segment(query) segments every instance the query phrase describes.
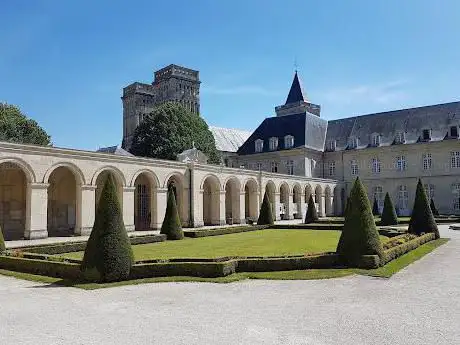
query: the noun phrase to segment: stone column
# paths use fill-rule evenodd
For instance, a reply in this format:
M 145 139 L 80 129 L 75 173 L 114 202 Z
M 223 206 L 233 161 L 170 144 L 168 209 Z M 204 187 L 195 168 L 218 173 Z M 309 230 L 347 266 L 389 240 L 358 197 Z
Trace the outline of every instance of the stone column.
M 320 217 L 324 217 L 325 215 L 325 195 L 323 194 L 322 193 L 319 197 L 319 203 L 318 208 L 319 208 L 318 212 L 318 216 Z
M 303 219 L 303 205 L 302 198 L 301 196 L 297 202 L 296 217 L 294 218 L 299 219 Z
M 287 219 L 291 220 L 294 219 L 294 211 L 293 195 L 291 194 L 289 194 L 287 201 L 287 202 L 286 206 L 287 210 L 286 214 L 287 216 L 286 220 Z
M 219 208 L 219 217 L 218 219 L 214 219 L 215 215 L 213 211 L 212 216 L 213 217 L 212 222 L 213 224 L 220 225 L 226 225 L 226 213 L 225 200 L 226 192 L 224 191 L 218 191 L 212 193 L 217 193 L 218 198 L 212 198 L 211 202 L 215 199 L 219 200 L 219 205 L 215 206 Z M 214 206 L 213 204 L 212 209 L 214 210 Z
M 199 190 L 198 188 L 196 195 L 193 196 L 194 201 L 193 202 L 193 227 L 200 227 L 204 226 L 203 211 L 203 207 L 204 191 L 203 189 Z
M 96 186 L 90 185 L 83 185 L 78 187 L 77 191 L 76 210 L 76 221 L 75 234 L 80 235 L 88 235 L 91 233 L 95 218 L 95 196 Z
M 326 212 L 326 216 L 330 216 L 334 215 L 334 197 L 331 195 L 326 198 L 327 199 L 326 202 L 328 207 L 327 208 L 328 212 Z
M 123 209 L 123 217 L 125 228 L 127 232 L 130 232 L 135 230 L 134 218 L 134 195 L 135 187 L 123 187 L 123 197 L 122 201 Z
M 49 184 L 45 183 L 27 183 L 26 210 L 26 220 L 24 236 L 27 239 L 36 239 L 48 237 L 47 224 L 48 189 Z
M 158 188 L 152 194 L 151 205 L 153 206 L 151 210 L 151 228 L 154 229 L 161 229 L 161 228 L 165 215 L 167 203 L 167 194 L 168 188 Z
M 281 220 L 280 213 L 281 204 L 280 199 L 280 193 L 274 192 L 275 200 L 274 205 L 275 203 L 274 209 L 275 213 L 274 214 L 274 220 L 279 221 L 277 220 Z
M 239 193 L 239 208 L 240 224 L 244 224 L 246 223 L 245 212 L 245 195 L 246 195 L 245 191 Z M 248 201 L 250 205 L 251 200 L 251 196 L 249 196 L 249 200 Z

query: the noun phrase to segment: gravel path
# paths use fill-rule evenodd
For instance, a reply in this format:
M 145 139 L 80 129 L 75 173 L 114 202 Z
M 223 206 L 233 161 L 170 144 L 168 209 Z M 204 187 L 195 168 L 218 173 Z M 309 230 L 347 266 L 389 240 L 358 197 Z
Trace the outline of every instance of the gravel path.
M 441 225 L 442 235 L 453 240 L 388 280 L 359 276 L 313 281 L 263 281 L 255 280 L 226 284 L 194 283 L 160 283 L 87 291 L 71 288 L 53 287 L 0 276 L 0 344 L 163 344 L 249 344 L 309 344 L 376 344 L 380 345 L 411 344 L 460 345 L 460 231 L 452 231 Z

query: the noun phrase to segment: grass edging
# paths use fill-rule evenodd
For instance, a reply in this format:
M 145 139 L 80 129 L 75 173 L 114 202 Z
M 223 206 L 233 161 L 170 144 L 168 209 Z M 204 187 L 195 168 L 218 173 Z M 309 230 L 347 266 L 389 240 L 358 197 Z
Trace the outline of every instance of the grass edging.
M 260 225 L 244 225 L 240 226 L 235 226 L 219 228 L 206 229 L 184 230 L 184 237 L 196 238 L 212 236 L 216 236 L 230 234 L 234 234 L 244 232 L 254 231 L 261 230 L 268 228 L 268 226 Z

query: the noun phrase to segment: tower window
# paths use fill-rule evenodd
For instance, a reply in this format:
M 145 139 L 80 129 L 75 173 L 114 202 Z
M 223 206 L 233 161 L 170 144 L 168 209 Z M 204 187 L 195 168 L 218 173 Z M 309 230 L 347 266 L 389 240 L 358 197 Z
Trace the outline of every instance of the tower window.
M 288 135 L 286 136 L 285 137 L 285 148 L 288 149 L 294 147 L 294 137 L 292 135 Z
M 424 141 L 428 141 L 431 140 L 431 130 L 429 129 L 424 129 L 422 133 L 422 138 Z
M 272 151 L 277 150 L 278 146 L 278 138 L 276 137 L 271 137 L 269 140 L 269 149 Z
M 450 137 L 454 138 L 458 138 L 458 127 L 456 126 L 451 126 L 450 129 Z
M 258 138 L 255 142 L 255 151 L 258 152 L 262 152 L 263 150 L 263 140 L 259 139 Z
M 397 132 L 395 138 L 395 143 L 397 144 L 401 144 L 405 143 L 405 132 L 399 131 L 401 132 Z
M 381 140 L 381 138 L 379 134 L 375 134 L 373 135 L 372 136 L 372 146 L 376 146 L 374 147 L 380 146 Z
M 327 149 L 329 151 L 335 151 L 336 149 L 336 140 L 331 140 L 328 142 Z

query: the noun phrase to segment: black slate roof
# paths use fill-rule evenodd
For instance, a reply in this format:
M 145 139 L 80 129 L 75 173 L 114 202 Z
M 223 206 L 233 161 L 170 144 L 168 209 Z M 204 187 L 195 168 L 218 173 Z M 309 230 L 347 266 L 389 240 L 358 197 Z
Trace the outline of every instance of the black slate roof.
M 263 152 L 270 152 L 269 147 L 269 139 L 272 137 L 278 137 L 278 150 L 284 150 L 284 137 L 288 135 L 294 136 L 294 148 L 302 147 L 306 147 L 314 150 L 323 151 L 325 141 L 327 125 L 327 121 L 307 112 L 303 113 L 283 116 L 266 118 L 237 151 L 239 155 L 255 154 L 255 141 L 258 139 L 264 140 Z
M 306 97 L 304 97 L 302 88 L 298 76 L 297 72 L 296 70 L 294 77 L 288 96 L 285 104 L 297 103 L 298 102 L 303 101 L 307 101 Z
M 415 143 L 422 140 L 422 134 L 424 129 L 431 129 L 431 141 L 437 141 L 448 139 L 450 126 L 460 125 L 460 102 L 449 103 L 412 108 L 365 115 L 335 120 L 329 121 L 327 128 L 326 145 L 328 141 L 336 140 L 336 151 L 344 150 L 348 149 L 349 137 L 357 137 L 359 141 L 358 149 L 368 147 L 372 144 L 371 137 L 372 134 L 379 134 L 381 138 L 381 142 L 380 146 L 388 146 L 393 144 L 398 131 L 405 133 L 405 144 Z

